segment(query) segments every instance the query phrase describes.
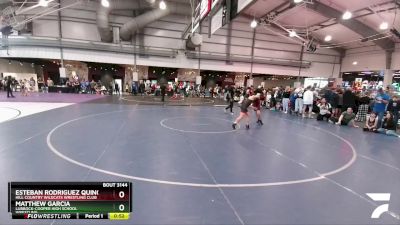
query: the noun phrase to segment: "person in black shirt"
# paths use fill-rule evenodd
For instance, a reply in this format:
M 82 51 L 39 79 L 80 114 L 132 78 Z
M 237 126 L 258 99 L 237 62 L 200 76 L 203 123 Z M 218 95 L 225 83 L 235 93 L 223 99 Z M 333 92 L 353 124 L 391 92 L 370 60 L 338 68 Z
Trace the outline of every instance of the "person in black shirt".
M 253 95 L 249 97 L 244 99 L 240 106 L 241 111 L 239 117 L 236 119 L 232 125 L 233 129 L 236 129 L 237 124 L 244 118 L 246 119 L 246 129 L 248 129 L 250 128 L 249 124 L 250 120 L 250 118 L 248 114 L 248 109 L 253 102 L 254 101 L 260 98 L 260 94 L 258 93 L 257 95 Z
M 394 121 L 393 116 L 391 112 L 387 112 L 387 113 L 384 119 L 382 127 L 377 130 L 377 132 L 388 135 L 388 136 L 392 136 L 399 137 L 400 139 L 400 135 L 396 133 L 396 125 Z
M 282 98 L 283 109 L 284 113 L 288 113 L 289 109 L 289 100 L 291 93 L 291 91 L 289 87 L 287 87 L 283 93 L 282 95 L 283 99 Z
M 343 109 L 346 109 L 350 107 L 352 108 L 355 113 L 356 111 L 356 97 L 352 91 L 352 89 L 351 88 L 347 88 L 343 95 Z
M 225 109 L 225 114 L 229 108 L 230 110 L 231 115 L 233 115 L 233 111 L 234 97 L 234 92 L 233 87 L 229 87 L 226 91 L 227 91 L 226 96 L 226 101 L 228 102 L 228 106 Z
M 393 116 L 393 119 L 396 125 L 395 127 L 397 130 L 397 126 L 399 118 L 400 104 L 400 99 L 399 101 L 398 96 L 393 96 L 393 98 L 389 101 L 387 109 L 387 111 L 391 112 Z
M 370 116 L 366 122 L 365 127 L 364 125 L 363 131 L 369 131 L 373 132 L 377 131 L 377 127 L 378 121 L 376 113 L 372 112 L 370 115 Z
M 120 95 L 120 89 L 118 83 L 115 82 L 114 85 L 114 89 L 116 94 Z
M 161 84 L 161 88 L 160 86 L 161 92 L 161 101 L 164 102 L 165 100 L 166 89 L 166 85 L 165 84 Z
M 15 98 L 15 97 L 12 92 L 12 81 L 11 76 L 8 76 L 8 78 L 6 82 L 7 96 L 7 98 L 11 98 L 9 97 Z

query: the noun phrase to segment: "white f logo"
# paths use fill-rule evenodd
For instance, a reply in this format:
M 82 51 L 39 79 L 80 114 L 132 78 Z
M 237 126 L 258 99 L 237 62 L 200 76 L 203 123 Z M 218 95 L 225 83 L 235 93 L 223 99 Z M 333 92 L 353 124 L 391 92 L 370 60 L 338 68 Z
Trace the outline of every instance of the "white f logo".
M 366 193 L 372 200 L 380 202 L 382 201 L 387 202 L 391 201 L 390 200 L 390 193 Z M 371 218 L 375 219 L 380 218 L 380 216 L 384 213 L 389 211 L 389 204 L 384 204 L 379 206 L 372 212 Z

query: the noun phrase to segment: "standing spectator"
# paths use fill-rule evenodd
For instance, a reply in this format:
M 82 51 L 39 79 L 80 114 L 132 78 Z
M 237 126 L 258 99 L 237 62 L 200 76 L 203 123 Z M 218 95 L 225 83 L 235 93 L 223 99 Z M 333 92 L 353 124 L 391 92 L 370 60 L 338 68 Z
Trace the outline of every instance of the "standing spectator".
M 234 97 L 234 91 L 233 87 L 231 87 L 226 90 L 226 96 L 225 100 L 226 100 L 228 104 L 226 108 L 225 109 L 225 114 L 229 108 L 230 110 L 231 115 L 233 115 L 233 111 Z
M 292 114 L 295 110 L 296 94 L 292 91 L 289 98 L 289 104 L 290 102 L 289 106 L 290 114 Z
M 38 82 L 37 80 L 38 84 L 38 90 L 43 92 L 44 82 L 42 77 L 38 77 Z
M 35 91 L 36 82 L 32 76 L 29 81 L 30 89 L 28 89 L 32 92 Z
M 389 103 L 390 97 L 386 94 L 382 88 L 379 88 L 374 100 L 373 112 L 375 112 L 378 116 L 378 129 L 382 127 L 382 120 L 383 120 L 386 109 L 387 104 Z
M 90 81 L 90 86 L 91 94 L 95 94 L 96 92 L 95 88 L 97 83 L 92 79 L 91 83 Z
M 399 121 L 400 104 L 400 99 L 398 99 L 398 96 L 393 96 L 393 99 L 390 100 L 388 105 L 387 110 L 388 111 L 393 114 L 393 119 L 395 123 L 396 126 L 395 127 L 397 130 L 398 119 Z
M 139 85 L 139 92 L 141 96 L 143 96 L 145 92 L 145 86 L 144 81 L 141 81 Z
M 351 88 L 348 88 L 343 94 L 343 106 L 342 104 L 343 109 L 346 109 L 350 107 L 355 111 L 356 109 L 356 98 Z
M 332 110 L 332 114 L 334 117 L 338 117 L 339 115 L 338 109 L 339 101 L 339 96 L 336 90 L 332 90 L 330 100 L 327 102 L 331 104 Z
M 370 99 L 369 98 L 365 93 L 361 93 L 359 100 L 358 99 L 359 105 L 358 110 L 356 118 L 356 121 L 358 121 L 362 122 L 366 120 L 366 115 L 368 114 L 369 106 Z
M 295 91 L 295 99 L 296 97 L 295 104 L 295 112 L 296 114 L 300 114 L 300 115 L 302 114 L 303 104 L 303 89 L 301 88 L 297 88 Z
M 129 86 L 127 82 L 125 84 L 125 92 L 128 93 L 129 93 Z
M 120 95 L 120 90 L 119 86 L 117 82 L 115 82 L 114 85 L 115 93 L 119 95 Z
M 307 115 L 306 112 L 308 108 L 308 117 L 311 118 L 311 114 L 313 106 L 314 96 L 314 94 L 312 90 L 311 92 L 311 87 L 309 86 L 304 93 L 303 98 L 303 117 L 304 119 Z
M 289 109 L 289 103 L 291 92 L 290 88 L 288 86 L 283 93 L 282 96 L 283 97 L 282 101 L 283 105 L 283 109 L 284 113 L 288 113 Z
M 90 93 L 91 91 L 91 86 L 89 80 L 86 80 L 85 83 L 85 89 L 86 93 Z
M 164 83 L 160 85 L 162 86 L 160 87 L 161 91 L 160 90 L 161 94 L 160 92 L 161 96 L 161 101 L 164 102 L 165 100 L 166 89 L 166 85 Z
M 319 109 L 319 112 L 317 116 L 317 120 L 319 121 L 323 121 L 324 117 L 325 119 L 326 117 L 328 122 L 331 115 L 331 105 L 328 103 L 327 102 L 325 98 L 322 98 L 319 104 L 317 105 Z
M 28 96 L 28 92 L 27 88 L 26 84 L 27 86 L 27 81 L 25 78 L 22 82 L 22 80 L 20 81 L 21 93 L 22 96 Z
M 12 81 L 11 76 L 8 76 L 6 84 L 7 94 L 7 98 L 15 98 L 15 97 L 12 92 Z
M 331 104 L 332 107 L 332 105 L 333 97 L 334 93 L 331 89 L 327 87 L 325 91 L 324 95 L 323 95 L 326 100 L 327 103 Z
M 341 115 L 341 112 L 346 110 L 348 108 L 344 108 L 343 105 L 343 90 L 339 88 L 337 91 L 338 97 L 338 103 L 336 111 L 337 115 L 337 116 Z
M 74 88 L 74 92 L 77 93 L 79 93 L 80 89 L 80 83 L 78 79 L 79 78 L 76 78 L 73 83 Z
M 274 95 L 276 103 L 275 107 L 277 111 L 278 110 L 282 110 L 282 98 L 283 92 L 281 88 L 279 86 L 278 88 L 277 86 L 276 91 Z
M 50 87 L 54 86 L 54 83 L 51 78 L 48 78 L 47 82 L 47 86 Z

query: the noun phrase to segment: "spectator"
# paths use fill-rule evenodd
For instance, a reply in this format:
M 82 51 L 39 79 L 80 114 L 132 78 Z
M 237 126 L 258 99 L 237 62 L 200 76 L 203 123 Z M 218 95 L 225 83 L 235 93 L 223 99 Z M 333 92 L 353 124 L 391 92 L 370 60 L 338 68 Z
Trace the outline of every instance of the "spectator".
M 161 101 L 164 102 L 165 100 L 166 89 L 166 85 L 165 84 L 161 84 L 161 88 L 160 86 L 161 92 Z
M 289 109 L 289 101 L 291 93 L 291 91 L 289 87 L 287 87 L 283 93 L 282 96 L 283 97 L 282 101 L 283 107 L 283 111 L 284 113 L 288 113 Z
M 7 94 L 7 98 L 15 98 L 15 97 L 12 92 L 12 81 L 11 76 L 8 76 L 6 84 Z
M 115 82 L 114 85 L 114 89 L 116 94 L 120 95 L 120 90 L 119 86 L 117 82 Z
M 346 126 L 351 125 L 356 128 L 360 127 L 356 125 L 354 120 L 355 118 L 355 114 L 353 113 L 353 109 L 350 107 L 348 107 L 346 111 L 342 113 L 338 120 L 337 125 L 342 125 Z
M 361 93 L 359 100 L 358 99 L 359 105 L 357 115 L 356 117 L 356 121 L 362 121 L 362 122 L 366 120 L 366 116 L 368 113 L 369 109 L 369 105 L 370 99 L 365 93 Z
M 378 119 L 376 118 L 376 114 L 372 112 L 370 115 L 370 116 L 366 122 L 366 123 L 363 129 L 365 131 L 376 132 L 377 130 Z
M 311 118 L 311 114 L 313 105 L 314 98 L 314 94 L 311 90 L 311 87 L 309 86 L 304 93 L 303 98 L 303 118 L 305 118 L 307 116 L 306 112 L 308 108 L 308 117 Z
M 325 98 L 322 98 L 320 103 L 317 105 L 319 109 L 319 112 L 317 118 L 318 121 L 322 121 L 326 117 L 328 122 L 331 115 L 331 105 L 328 103 L 327 102 Z
M 54 83 L 51 78 L 48 78 L 47 81 L 47 86 L 50 87 L 54 86 Z
M 342 89 L 338 89 L 337 91 L 338 99 L 338 104 L 336 110 L 336 116 L 337 116 L 341 115 L 342 111 L 342 110 L 346 110 L 348 108 L 344 109 L 346 108 L 343 108 L 343 91 Z
M 302 114 L 303 104 L 303 93 L 304 93 L 302 88 L 297 88 L 295 91 L 295 99 L 296 97 L 295 104 L 295 113 L 300 115 Z
M 342 104 L 343 109 L 346 109 L 350 107 L 355 111 L 356 109 L 356 98 L 351 88 L 348 88 L 343 94 L 343 106 Z
M 336 90 L 332 90 L 334 91 L 331 91 L 331 96 L 329 101 L 327 102 L 330 103 L 330 104 L 332 108 L 332 112 L 333 116 L 338 116 L 339 114 L 338 106 L 339 104 L 339 96 Z
M 400 137 L 396 132 L 395 129 L 396 129 L 396 125 L 394 121 L 393 116 L 391 113 L 392 112 L 387 112 L 385 119 L 384 117 L 382 128 L 378 128 L 377 131 L 377 132 L 391 136 Z
M 95 88 L 97 83 L 92 79 L 92 81 L 90 83 L 90 88 L 91 94 L 95 94 L 96 92 Z
M 398 96 L 394 96 L 392 100 L 390 100 L 388 105 L 387 110 L 388 111 L 392 113 L 395 124 L 396 125 L 395 128 L 397 128 L 398 121 L 399 119 L 400 103 L 400 99 L 398 99 Z
M 289 110 L 291 114 L 294 112 L 295 112 L 296 94 L 292 91 L 289 98 L 290 101 L 288 102 L 290 103 L 289 106 Z
M 382 126 L 382 120 L 383 120 L 386 109 L 387 104 L 389 103 L 390 97 L 386 94 L 382 88 L 379 88 L 374 100 L 373 112 L 374 112 L 377 114 L 378 118 L 378 128 L 381 128 Z

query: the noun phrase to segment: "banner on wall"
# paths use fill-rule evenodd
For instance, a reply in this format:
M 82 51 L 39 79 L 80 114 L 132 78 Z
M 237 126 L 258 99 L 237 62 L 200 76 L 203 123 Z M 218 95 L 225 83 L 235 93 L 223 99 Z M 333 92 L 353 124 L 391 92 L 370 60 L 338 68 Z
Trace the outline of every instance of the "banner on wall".
M 202 77 L 200 76 L 196 76 L 196 85 L 201 85 L 202 79 Z
M 66 72 L 66 68 L 62 67 L 60 69 L 59 67 L 60 78 L 67 78 Z
M 254 80 L 255 79 L 248 79 L 247 82 L 247 87 L 249 87 L 253 86 Z
M 136 81 L 135 82 L 139 81 L 139 79 L 138 72 L 133 72 L 132 75 L 132 81 Z
M 301 82 L 294 82 L 294 87 L 297 88 L 301 87 L 301 85 L 302 87 Z

